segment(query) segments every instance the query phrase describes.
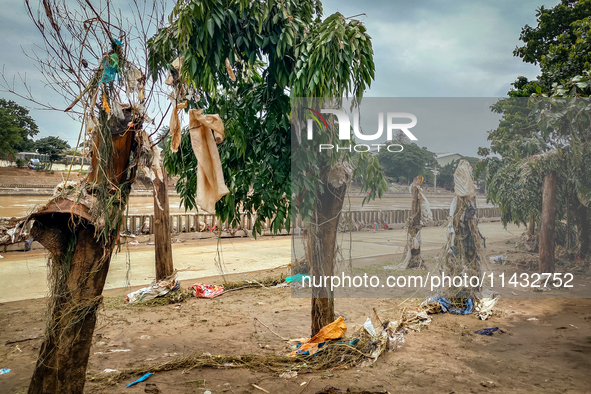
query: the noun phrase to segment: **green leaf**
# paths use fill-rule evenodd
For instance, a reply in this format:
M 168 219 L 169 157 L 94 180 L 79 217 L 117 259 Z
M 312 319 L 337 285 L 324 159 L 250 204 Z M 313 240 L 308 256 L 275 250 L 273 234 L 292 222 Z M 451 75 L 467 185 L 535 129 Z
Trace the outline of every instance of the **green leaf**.
M 207 20 L 206 25 L 209 32 L 211 38 L 215 37 L 214 36 L 215 27 L 214 23 L 215 23 L 213 19 L 211 18 Z

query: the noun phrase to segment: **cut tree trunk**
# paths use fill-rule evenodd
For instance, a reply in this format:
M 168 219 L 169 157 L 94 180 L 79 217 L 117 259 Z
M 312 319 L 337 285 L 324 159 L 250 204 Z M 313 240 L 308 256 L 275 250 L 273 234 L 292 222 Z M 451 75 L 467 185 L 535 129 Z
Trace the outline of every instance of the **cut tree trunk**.
M 106 111 L 100 111 L 99 120 L 106 127 L 99 127 L 96 132 L 102 134 L 101 141 L 107 141 L 110 136 L 113 142 L 112 156 L 102 156 L 99 161 L 101 145 L 94 145 L 92 154 L 95 171 L 81 181 L 79 190 L 73 195 L 56 196 L 44 207 L 29 216 L 35 220 L 31 233 L 32 237 L 38 241 L 50 252 L 49 277 L 51 295 L 47 328 L 28 392 L 32 394 L 83 394 L 86 377 L 86 371 L 96 320 L 96 311 L 102 300 L 102 294 L 112 254 L 122 222 L 122 217 L 135 176 L 142 145 L 137 143 L 147 138 L 136 138 L 141 129 L 144 116 L 129 109 L 123 109 L 128 115 L 117 130 L 108 125 L 108 117 Z M 96 200 L 88 199 L 87 191 L 93 194 Z
M 407 264 L 407 268 L 411 269 L 418 268 L 422 265 L 423 260 L 421 256 L 420 244 L 413 242 L 419 233 L 421 229 L 421 206 L 419 194 L 419 188 L 423 181 L 423 177 L 420 175 L 413 180 L 411 210 L 411 219 L 408 225 L 408 238 L 410 243 L 406 247 L 410 249 L 410 259 Z
M 347 188 L 346 181 L 336 188 L 327 180 L 323 193 L 317 196 L 318 207 L 315 211 L 317 227 L 309 229 L 306 256 L 311 268 L 313 284 L 322 283 L 323 286 L 317 287 L 312 286 L 311 317 L 311 336 L 315 335 L 324 326 L 333 322 L 335 318 L 334 307 L 334 293 L 330 288 L 330 278 L 328 283 L 324 283 L 324 276 L 333 276 L 336 253 L 337 230 Z
M 172 275 L 174 271 L 172 253 L 170 224 L 169 203 L 168 195 L 167 176 L 164 168 L 162 168 L 163 180 L 160 180 L 157 175 L 153 180 L 155 197 L 154 202 L 154 226 L 153 230 L 155 245 L 155 262 L 156 280 L 158 281 Z
M 52 308 L 46 334 L 43 341 L 28 393 L 32 394 L 83 393 L 86 377 L 86 371 L 96 320 L 96 311 L 102 300 L 102 292 L 108 271 L 113 246 L 106 246 L 95 238 L 95 227 L 85 219 L 65 213 L 54 213 L 37 216 L 30 234 L 52 254 L 50 272 L 52 291 Z
M 557 189 L 557 173 L 553 171 L 545 175 L 542 196 L 542 208 L 540 230 L 539 248 L 540 252 L 539 271 L 542 273 L 553 273 L 555 269 L 555 232 Z

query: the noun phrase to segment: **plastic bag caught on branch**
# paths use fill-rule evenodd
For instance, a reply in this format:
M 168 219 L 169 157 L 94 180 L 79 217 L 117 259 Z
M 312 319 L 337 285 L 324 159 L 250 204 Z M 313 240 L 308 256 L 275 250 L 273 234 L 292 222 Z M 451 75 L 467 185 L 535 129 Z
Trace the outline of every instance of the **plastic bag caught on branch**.
M 215 204 L 225 195 L 230 193 L 225 183 L 219 154 L 216 143 L 222 142 L 224 137 L 224 126 L 222 121 L 218 114 L 210 115 L 202 114 L 202 110 L 195 110 L 193 109 L 189 111 L 191 144 L 198 162 L 197 187 L 196 203 L 205 211 L 212 214 L 215 213 Z
M 472 172 L 472 168 L 469 163 L 465 160 L 461 160 L 454 174 L 454 182 L 455 194 L 460 197 L 474 197 L 476 192 L 475 186 L 473 180 Z

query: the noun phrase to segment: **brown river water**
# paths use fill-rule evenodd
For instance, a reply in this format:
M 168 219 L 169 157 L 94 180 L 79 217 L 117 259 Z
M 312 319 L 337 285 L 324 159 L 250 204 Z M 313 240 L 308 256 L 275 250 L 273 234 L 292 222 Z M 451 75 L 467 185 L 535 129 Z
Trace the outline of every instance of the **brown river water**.
M 25 216 L 35 209 L 47 203 L 49 196 L 18 196 L 0 195 L 0 217 L 20 217 Z M 351 197 L 351 210 L 383 210 L 410 209 L 411 199 L 410 197 L 389 197 L 373 201 L 362 206 L 362 197 Z M 153 214 L 154 201 L 153 197 L 145 196 L 132 196 L 130 199 L 129 214 Z M 448 208 L 454 195 L 450 194 L 439 196 L 427 196 L 432 208 Z M 180 197 L 171 195 L 169 201 L 171 213 L 185 213 L 184 208 L 180 206 Z M 479 207 L 492 207 L 493 205 L 486 203 L 485 197 L 479 197 L 477 203 Z

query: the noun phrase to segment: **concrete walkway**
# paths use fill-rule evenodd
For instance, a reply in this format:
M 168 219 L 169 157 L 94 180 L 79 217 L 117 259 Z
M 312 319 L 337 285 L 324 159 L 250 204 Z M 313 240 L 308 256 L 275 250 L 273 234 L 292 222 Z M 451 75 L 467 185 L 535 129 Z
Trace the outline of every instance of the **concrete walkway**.
M 242 238 L 227 238 L 220 241 L 219 250 L 224 263 L 225 273 L 234 274 L 270 269 L 287 265 L 291 259 L 291 237 L 287 236 L 261 237 L 257 240 Z M 43 249 L 24 253 L 20 252 L 5 253 L 0 261 L 0 302 L 5 302 L 44 297 L 47 293 L 47 257 Z M 123 246 L 120 252 L 116 254 L 112 260 L 105 289 L 114 289 L 147 285 L 154 279 L 154 247 L 149 245 Z M 173 244 L 174 267 L 179 271 L 178 278 L 184 280 L 220 275 L 220 271 L 215 262 L 218 251 L 218 241 L 209 239 Z M 406 242 L 406 232 L 403 228 L 386 231 L 352 233 L 353 241 L 352 258 L 385 256 L 403 253 Z M 524 230 L 511 225 L 505 230 L 500 222 L 480 223 L 480 231 L 488 242 L 504 241 L 520 235 Z M 427 227 L 422 230 L 423 251 L 440 249 L 445 241 L 445 227 Z M 349 233 L 339 234 L 339 243 L 344 257 L 349 255 Z M 294 239 L 296 257 L 304 256 L 300 240 Z

